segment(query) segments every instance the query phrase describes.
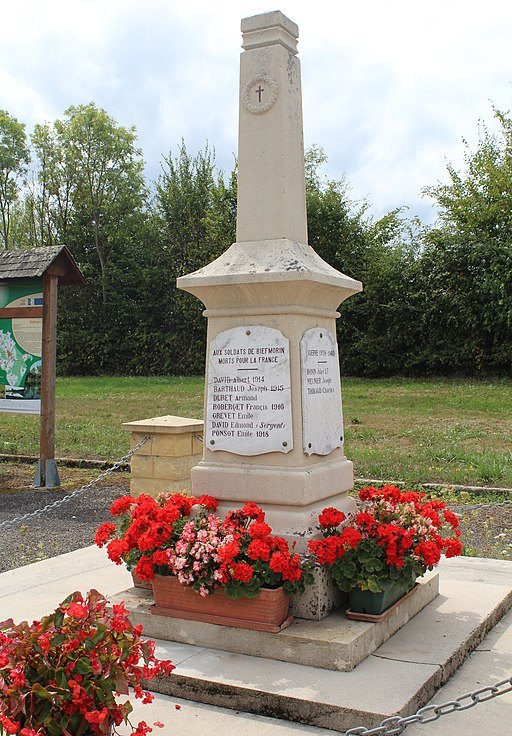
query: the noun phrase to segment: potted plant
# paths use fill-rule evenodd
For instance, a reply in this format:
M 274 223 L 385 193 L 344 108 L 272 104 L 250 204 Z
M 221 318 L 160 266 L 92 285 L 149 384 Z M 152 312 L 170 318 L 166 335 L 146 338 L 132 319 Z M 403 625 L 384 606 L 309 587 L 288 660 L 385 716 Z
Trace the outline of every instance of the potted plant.
M 154 613 L 276 632 L 292 621 L 288 616 L 289 595 L 302 593 L 312 578 L 311 563 L 302 559 L 283 538 L 272 534 L 262 509 L 252 502 L 246 503 L 243 508 L 228 512 L 224 519 L 215 515 L 217 501 L 206 495 L 185 504 L 171 493 L 164 503 L 149 498 L 125 500 L 125 505 L 137 502 L 138 506 L 135 516 L 144 532 L 142 536 L 132 535 L 130 525 L 122 538 L 113 541 L 121 543 L 121 547 L 107 543 L 107 550 L 114 561 L 123 562 L 122 554 L 138 556 L 135 571 L 140 578 L 152 581 L 155 604 Z M 167 509 L 165 520 L 155 507 Z M 178 501 L 179 513 L 171 508 Z M 135 544 L 138 549 L 130 551 Z
M 375 615 L 380 614 L 415 586 L 416 578 L 437 565 L 443 552 L 448 558 L 462 553 L 458 518 L 440 500 L 428 500 L 424 493 L 401 490 L 394 486 L 384 486 L 379 490 L 370 486 L 361 490 L 358 497 L 365 505 L 353 516 L 346 518 L 343 512 L 331 507 L 323 510 L 319 516 L 319 526 L 324 538 L 309 541 L 309 549 L 318 564 L 330 570 L 333 580 L 340 589 L 348 593 L 351 611 Z
M 51 614 L 31 624 L 24 622 L 15 625 L 11 619 L 0 624 L 0 734 L 18 734 L 22 736 L 97 736 L 118 733 L 117 726 L 129 724 L 131 736 L 144 736 L 154 730 L 142 721 L 134 728 L 128 717 L 134 708 L 128 699 L 120 702 L 119 696 L 128 694 L 128 687 L 133 688 L 135 698 L 142 698 L 143 703 L 150 703 L 154 696 L 142 689 L 142 682 L 170 673 L 174 668 L 170 661 L 157 660 L 154 651 L 154 642 L 141 639 L 142 626 L 132 627 L 123 604 L 108 607 L 106 599 L 93 589 L 84 597 L 75 591 Z

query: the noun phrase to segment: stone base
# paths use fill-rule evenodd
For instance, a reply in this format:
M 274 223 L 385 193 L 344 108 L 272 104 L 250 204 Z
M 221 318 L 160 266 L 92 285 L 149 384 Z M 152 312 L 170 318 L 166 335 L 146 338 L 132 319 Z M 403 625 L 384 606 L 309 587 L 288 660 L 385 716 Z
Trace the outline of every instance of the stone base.
M 308 587 L 303 595 L 299 596 L 293 596 L 291 600 L 290 610 L 292 614 L 298 618 L 315 621 L 320 621 L 330 614 L 334 610 L 338 609 L 346 602 L 347 598 L 346 594 L 340 591 L 338 587 L 333 584 L 330 574 L 324 569 L 316 569 L 314 572 L 314 582 Z
M 258 650 L 259 657 L 212 649 L 216 636 L 209 641 L 206 647 L 159 641 L 156 650 L 159 657 L 172 659 L 177 668 L 170 676 L 152 684 L 152 688 L 170 696 L 276 718 L 341 732 L 357 727 L 376 728 L 384 718 L 410 715 L 429 702 L 436 692 L 455 672 L 512 605 L 512 562 L 457 557 L 441 562 L 440 569 L 440 594 L 409 622 L 350 672 L 322 670 L 316 667 L 277 661 Z M 453 696 L 476 689 L 480 678 L 477 671 Z M 486 685 L 506 677 L 502 655 L 497 655 L 500 665 L 491 679 L 484 677 Z M 334 641 L 342 641 L 345 627 L 338 626 L 337 635 L 324 642 L 323 651 L 328 655 Z M 302 627 L 303 621 L 281 633 L 267 636 L 272 644 Z M 301 639 L 293 641 L 293 648 L 307 652 L 309 647 Z M 336 619 L 328 617 L 314 627 L 323 629 Z M 349 623 L 372 630 L 379 624 Z M 492 733 L 506 733 L 506 725 L 503 719 L 503 730 L 490 728 Z M 439 729 L 426 727 L 425 733 L 440 734 Z M 447 697 L 436 698 L 436 702 L 445 702 Z M 288 731 L 285 724 L 279 724 L 279 728 Z M 507 638 L 501 629 L 501 641 Z M 454 734 L 461 732 L 455 725 Z
M 290 468 L 283 466 L 264 466 L 239 464 L 235 462 L 229 466 L 204 461 L 192 469 L 192 492 L 195 497 L 207 492 L 219 501 L 218 512 L 221 517 L 229 510 L 242 506 L 247 501 L 255 500 L 265 511 L 266 519 L 274 533 L 296 543 L 296 548 L 299 553 L 307 552 L 307 541 L 318 536 L 318 515 L 325 508 L 331 506 L 336 507 L 347 515 L 355 512 L 356 502 L 347 494 L 353 487 L 353 464 L 345 458 L 336 458 L 325 463 L 299 468 Z
M 202 461 L 190 471 L 194 496 L 208 493 L 220 501 L 243 502 L 253 500 L 260 504 L 274 505 L 277 499 L 288 500 L 288 505 L 294 510 L 324 502 L 329 505 L 328 500 L 340 496 L 353 488 L 353 463 L 344 457 L 337 456 L 331 459 L 299 467 L 240 462 L 231 454 L 229 464 L 207 460 Z
M 141 623 L 144 627 L 144 633 L 149 637 L 201 647 L 206 647 L 241 654 L 336 671 L 350 671 L 373 652 L 436 597 L 438 593 L 439 579 L 437 572 L 431 572 L 421 579 L 414 593 L 385 620 L 377 624 L 347 620 L 343 609 L 333 612 L 321 621 L 307 621 L 299 618 L 278 634 L 270 634 L 257 631 L 155 615 L 151 613 L 152 596 L 149 592 L 133 588 L 116 595 L 112 602 L 124 601 L 134 624 Z

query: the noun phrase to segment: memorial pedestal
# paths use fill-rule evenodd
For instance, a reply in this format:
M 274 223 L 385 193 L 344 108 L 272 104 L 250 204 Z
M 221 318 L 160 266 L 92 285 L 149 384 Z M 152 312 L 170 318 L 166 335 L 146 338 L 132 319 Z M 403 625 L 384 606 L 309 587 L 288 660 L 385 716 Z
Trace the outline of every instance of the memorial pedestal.
M 309 246 L 284 240 L 262 242 L 253 256 L 248 243 L 235 244 L 214 262 L 194 273 L 177 279 L 179 287 L 199 297 L 206 305 L 205 315 L 208 319 L 208 346 L 206 379 L 204 447 L 203 458 L 191 471 L 193 495 L 208 493 L 220 501 L 220 513 L 253 500 L 264 507 L 269 523 L 276 533 L 295 540 L 299 551 L 305 551 L 308 540 L 317 535 L 317 514 L 327 506 L 335 506 L 347 514 L 354 510 L 356 502 L 346 494 L 353 486 L 353 465 L 344 455 L 340 377 L 335 333 L 338 303 L 360 289 L 360 283 L 330 268 Z M 333 608 L 336 599 L 326 587 L 304 615 L 317 619 Z

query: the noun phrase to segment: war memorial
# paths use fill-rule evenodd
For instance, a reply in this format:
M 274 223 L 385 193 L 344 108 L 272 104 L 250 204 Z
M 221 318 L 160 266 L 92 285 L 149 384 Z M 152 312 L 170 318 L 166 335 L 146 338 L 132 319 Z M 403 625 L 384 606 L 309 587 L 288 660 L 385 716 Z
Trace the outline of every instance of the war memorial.
M 201 300 L 207 325 L 204 420 L 168 415 L 124 423 L 131 440 L 131 503 L 144 494 L 152 503 L 162 494 L 186 491 L 191 518 L 195 498 L 216 498 L 221 518 L 239 507 L 263 510 L 270 529 L 295 551 L 305 553 L 320 536 L 319 517 L 326 509 L 350 517 L 356 510 L 352 461 L 345 455 L 342 399 L 337 334 L 343 339 L 343 302 L 358 295 L 365 285 L 327 265 L 308 243 L 306 208 L 300 63 L 297 55 L 298 27 L 278 10 L 243 19 L 240 67 L 237 226 L 236 241 L 218 259 L 178 279 L 178 287 Z M 212 733 L 237 730 L 249 736 L 340 733 L 350 735 L 401 733 L 409 716 L 416 719 L 410 733 L 447 713 L 473 706 L 454 700 L 439 709 L 428 704 L 445 685 L 448 689 L 470 653 L 486 654 L 486 666 L 503 678 L 510 658 L 510 637 L 501 621 L 512 605 L 511 562 L 464 557 L 446 559 L 413 582 L 405 594 L 377 615 L 351 611 L 345 594 L 334 583 L 326 567 L 316 566 L 304 593 L 292 595 L 281 623 L 269 626 L 225 619 L 216 606 L 221 594 L 205 595 L 209 613 L 201 613 L 199 594 L 197 611 L 157 602 L 157 586 L 145 586 L 131 568 L 116 567 L 103 550 L 90 547 L 2 574 L 3 606 L 13 618 L 37 616 L 73 590 L 97 588 L 109 596 L 113 605 L 124 602 L 133 624 L 143 624 L 144 635 L 156 640 L 157 655 L 177 666 L 171 674 L 159 677 L 149 687 L 158 694 L 154 714 L 142 713 L 149 720 L 159 717 L 167 723 L 163 733 L 197 734 L 204 729 Z M 504 718 L 490 718 L 488 733 L 503 733 Z M 482 702 L 498 695 L 492 687 L 483 688 Z M 427 733 L 458 734 L 457 725 Z M 425 719 L 412 715 L 426 705 Z M 256 605 L 257 595 L 244 601 Z
M 353 464 L 345 457 L 336 322 L 343 319 L 343 301 L 362 290 L 363 284 L 331 268 L 307 243 L 300 65 L 297 53 L 298 27 L 278 10 L 242 20 L 243 48 L 240 61 L 237 239 L 219 258 L 193 273 L 178 278 L 178 286 L 201 300 L 208 323 L 204 422 L 171 415 L 124 424 L 135 446 L 146 435 L 149 439 L 132 458 L 132 494 L 165 492 L 187 486 L 196 497 L 206 493 L 218 498 L 223 513 L 251 501 L 261 505 L 272 528 L 305 551 L 308 541 L 318 535 L 317 516 L 326 505 L 351 513 L 356 503 L 347 493 L 353 488 Z M 275 634 L 153 614 L 151 593 L 134 588 L 119 594 L 149 636 L 156 637 L 174 661 L 178 650 L 183 660 L 172 677 L 156 685 L 161 692 L 203 702 L 342 731 L 364 724 L 372 726 L 389 716 L 409 714 L 427 702 L 511 605 L 512 590 L 498 562 L 489 560 L 485 597 L 480 593 L 481 574 L 467 559 L 444 562 L 441 577 L 435 570 L 419 580 L 413 594 L 377 622 L 350 620 L 345 616 L 346 601 L 324 572 L 316 571 L 314 584 L 292 602 L 293 624 Z

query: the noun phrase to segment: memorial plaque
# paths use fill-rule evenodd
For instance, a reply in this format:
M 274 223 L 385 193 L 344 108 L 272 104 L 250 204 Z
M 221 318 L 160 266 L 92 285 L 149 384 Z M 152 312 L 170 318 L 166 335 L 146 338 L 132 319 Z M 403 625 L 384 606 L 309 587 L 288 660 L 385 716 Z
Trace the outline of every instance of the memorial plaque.
M 206 430 L 205 445 L 212 451 L 223 450 L 240 455 L 257 455 L 272 452 L 289 452 L 293 447 L 290 378 L 289 341 L 279 330 L 263 326 L 251 326 L 232 328 L 219 333 L 210 344 L 207 395 Z
M 303 447 L 306 454 L 327 455 L 335 449 L 343 446 L 343 424 L 339 364 L 336 337 L 328 330 L 321 328 L 313 328 L 305 331 L 300 342 L 302 395 L 303 433 Z

